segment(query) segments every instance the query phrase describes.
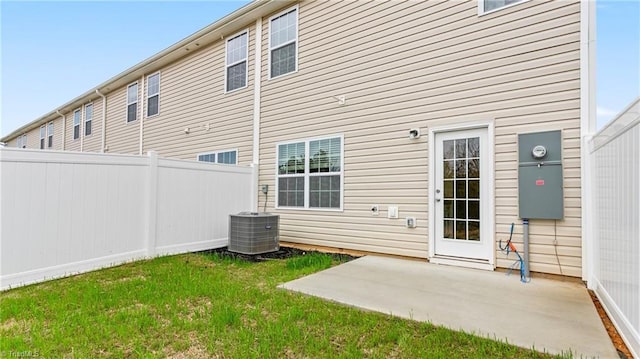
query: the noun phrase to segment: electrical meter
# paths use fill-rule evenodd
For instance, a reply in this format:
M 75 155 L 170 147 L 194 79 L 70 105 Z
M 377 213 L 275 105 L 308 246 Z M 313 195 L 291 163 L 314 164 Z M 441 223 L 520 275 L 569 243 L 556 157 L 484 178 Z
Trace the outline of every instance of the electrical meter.
M 536 145 L 532 150 L 532 154 L 534 158 L 539 159 L 541 159 L 545 157 L 547 153 L 547 150 L 545 146 L 541 145 Z

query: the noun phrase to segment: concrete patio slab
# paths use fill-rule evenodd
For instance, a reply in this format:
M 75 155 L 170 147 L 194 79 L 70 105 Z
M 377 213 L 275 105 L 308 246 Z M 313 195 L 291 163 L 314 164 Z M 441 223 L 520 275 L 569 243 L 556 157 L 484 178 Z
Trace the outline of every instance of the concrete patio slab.
M 428 321 L 434 324 L 508 342 L 515 345 L 556 354 L 571 352 L 577 357 L 619 358 L 585 287 L 579 283 L 534 278 L 529 284 L 520 283 L 518 274 L 507 276 L 503 273 L 461 268 L 387 257 L 365 256 L 333 268 L 284 284 L 279 287 L 362 308 L 420 321 Z

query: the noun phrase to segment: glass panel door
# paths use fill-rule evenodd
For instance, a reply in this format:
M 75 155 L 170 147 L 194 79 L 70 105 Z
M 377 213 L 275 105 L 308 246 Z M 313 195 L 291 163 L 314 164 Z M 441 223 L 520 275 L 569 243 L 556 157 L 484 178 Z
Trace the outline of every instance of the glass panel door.
M 480 137 L 470 137 L 443 141 L 443 191 L 444 203 L 443 226 L 444 230 L 443 237 L 448 239 L 480 241 L 480 154 Z
M 434 158 L 435 182 L 433 188 L 435 231 L 434 245 L 435 255 L 492 261 L 493 255 L 493 244 L 492 235 L 486 232 L 489 227 L 486 222 L 492 220 L 486 213 L 487 206 L 493 205 L 493 200 L 486 195 L 491 185 L 487 179 L 488 151 L 487 128 L 438 133 L 435 137 L 435 154 Z

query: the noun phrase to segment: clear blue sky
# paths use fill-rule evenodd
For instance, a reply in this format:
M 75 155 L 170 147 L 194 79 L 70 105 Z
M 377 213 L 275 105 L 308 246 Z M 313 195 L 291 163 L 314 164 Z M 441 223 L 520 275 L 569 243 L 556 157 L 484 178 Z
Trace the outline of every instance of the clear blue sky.
M 596 4 L 597 26 L 597 75 L 596 84 L 597 88 L 598 126 L 600 128 L 628 105 L 631 101 L 640 96 L 640 0 L 619 1 L 611 0 L 598 0 Z
M 122 1 L 45 1 L 41 2 L 0 0 L 1 80 L 1 125 L 0 132 L 3 136 L 51 111 L 118 74 L 203 28 L 248 3 L 249 1 L 143 1 L 136 2 Z
M 1 72 L 1 111 L 0 134 L 4 135 L 50 111 L 204 27 L 247 3 L 247 1 L 205 1 L 185 2 L 151 1 L 136 2 L 120 1 L 99 2 L 95 1 L 52 2 L 12 1 L 0 0 L 1 44 L 0 62 Z M 598 27 L 598 118 L 600 126 L 640 94 L 640 1 L 599 0 L 597 5 Z

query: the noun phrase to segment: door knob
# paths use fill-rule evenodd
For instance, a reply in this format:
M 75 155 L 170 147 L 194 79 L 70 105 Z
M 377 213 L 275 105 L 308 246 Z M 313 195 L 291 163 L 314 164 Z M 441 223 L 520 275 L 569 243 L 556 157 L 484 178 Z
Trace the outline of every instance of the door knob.
M 440 194 L 441 190 L 440 189 L 436 189 L 436 193 L 435 198 L 436 202 L 440 202 L 441 201 L 441 197 Z

